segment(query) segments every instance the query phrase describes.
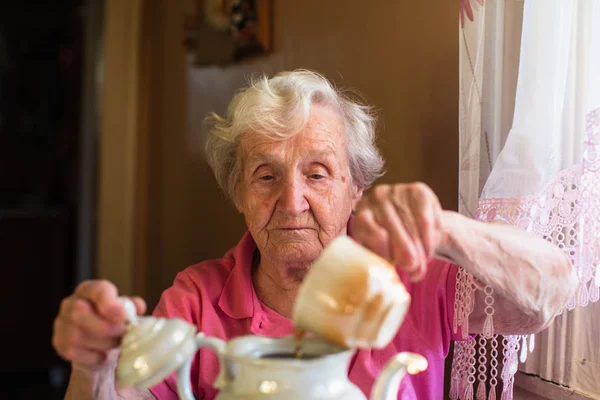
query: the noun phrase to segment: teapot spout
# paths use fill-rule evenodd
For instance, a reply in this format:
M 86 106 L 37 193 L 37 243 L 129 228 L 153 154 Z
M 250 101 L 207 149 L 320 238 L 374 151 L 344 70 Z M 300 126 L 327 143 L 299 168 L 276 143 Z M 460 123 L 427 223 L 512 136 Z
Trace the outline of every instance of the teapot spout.
M 396 400 L 401 380 L 407 372 L 412 375 L 414 375 L 427 369 L 428 364 L 426 359 L 419 354 L 407 352 L 403 352 L 398 354 L 387 363 L 377 380 L 371 393 L 370 400 Z

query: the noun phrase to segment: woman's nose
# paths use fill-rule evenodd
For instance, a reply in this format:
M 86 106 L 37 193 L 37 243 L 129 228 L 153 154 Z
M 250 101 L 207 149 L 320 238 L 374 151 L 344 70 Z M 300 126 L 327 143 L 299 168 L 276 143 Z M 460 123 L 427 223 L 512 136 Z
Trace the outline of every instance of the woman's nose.
M 309 204 L 306 198 L 306 192 L 304 184 L 296 179 L 288 179 L 283 184 L 283 185 L 279 201 L 279 206 L 282 211 L 291 216 L 298 216 L 309 209 Z

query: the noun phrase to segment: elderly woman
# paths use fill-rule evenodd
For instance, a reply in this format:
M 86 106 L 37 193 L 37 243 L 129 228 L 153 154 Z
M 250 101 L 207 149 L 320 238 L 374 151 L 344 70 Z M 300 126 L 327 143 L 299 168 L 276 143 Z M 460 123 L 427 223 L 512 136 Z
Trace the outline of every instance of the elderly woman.
M 398 351 L 410 351 L 426 355 L 430 368 L 424 373 L 403 379 L 398 398 L 443 399 L 444 363 L 451 341 L 463 337 L 452 329 L 457 268 L 459 264 L 496 292 L 495 332 L 506 334 L 534 333 L 548 326 L 576 288 L 577 281 L 563 252 L 541 239 L 505 225 L 481 223 L 442 209 L 435 194 L 423 183 L 380 185 L 364 194 L 383 169 L 383 161 L 375 145 L 375 120 L 369 107 L 354 102 L 316 72 L 296 71 L 256 80 L 234 97 L 224 118 L 214 115 L 209 118 L 213 126 L 207 145 L 207 157 L 218 182 L 246 220 L 248 231 L 226 256 L 189 267 L 177 275 L 173 286 L 165 291 L 153 315 L 182 318 L 192 323 L 207 334 L 227 339 L 246 334 L 281 336 L 294 333 L 290 316 L 298 288 L 315 258 L 337 235 L 349 235 L 393 262 L 413 299 L 406 320 L 389 346 L 380 350 L 359 350 L 350 365 L 349 378 L 367 394 L 384 363 Z M 55 322 L 53 342 L 56 351 L 73 364 L 67 398 L 115 398 L 114 374 L 119 340 L 124 331 L 124 315 L 115 286 L 105 281 L 82 282 L 73 295 L 64 300 Z M 217 393 L 211 386 L 220 368 L 213 353 L 201 350 L 192 365 L 193 388 L 198 399 L 213 399 Z M 119 390 L 119 396 L 130 399 L 176 399 L 175 381 L 170 379 L 147 391 Z M 484 302 L 477 300 L 469 321 L 469 332 L 481 333 L 485 317 Z M 145 312 L 143 301 L 135 299 L 139 313 Z

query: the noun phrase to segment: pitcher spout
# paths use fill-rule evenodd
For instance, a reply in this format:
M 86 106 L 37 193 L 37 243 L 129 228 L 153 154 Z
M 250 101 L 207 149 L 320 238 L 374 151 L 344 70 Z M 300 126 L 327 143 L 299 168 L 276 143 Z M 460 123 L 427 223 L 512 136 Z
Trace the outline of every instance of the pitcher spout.
M 375 384 L 371 393 L 370 400 L 396 400 L 401 381 L 407 372 L 412 376 L 427 369 L 428 364 L 426 359 L 419 354 L 407 352 L 403 352 L 398 354 L 388 362 L 382 371 Z

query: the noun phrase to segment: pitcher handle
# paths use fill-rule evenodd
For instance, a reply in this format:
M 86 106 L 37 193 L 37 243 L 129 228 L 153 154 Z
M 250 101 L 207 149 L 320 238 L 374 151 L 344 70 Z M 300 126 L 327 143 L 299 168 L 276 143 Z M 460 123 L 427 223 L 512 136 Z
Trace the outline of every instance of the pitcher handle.
M 397 399 L 400 382 L 407 372 L 412 375 L 414 375 L 427 369 L 428 364 L 426 358 L 416 353 L 403 352 L 398 354 L 387 363 L 378 378 L 372 391 L 370 398 L 372 400 L 393 400 Z
M 202 347 L 209 347 L 214 350 L 218 357 L 220 365 L 220 372 L 214 383 L 214 388 L 222 388 L 227 382 L 226 376 L 227 377 L 224 360 L 224 356 L 226 352 L 226 344 L 223 340 L 213 337 L 208 337 L 200 331 L 195 338 L 196 349 L 198 350 Z M 190 383 L 191 365 L 194 357 L 190 357 L 178 371 L 177 374 L 177 386 L 178 394 L 181 400 L 194 400 L 194 398 Z

